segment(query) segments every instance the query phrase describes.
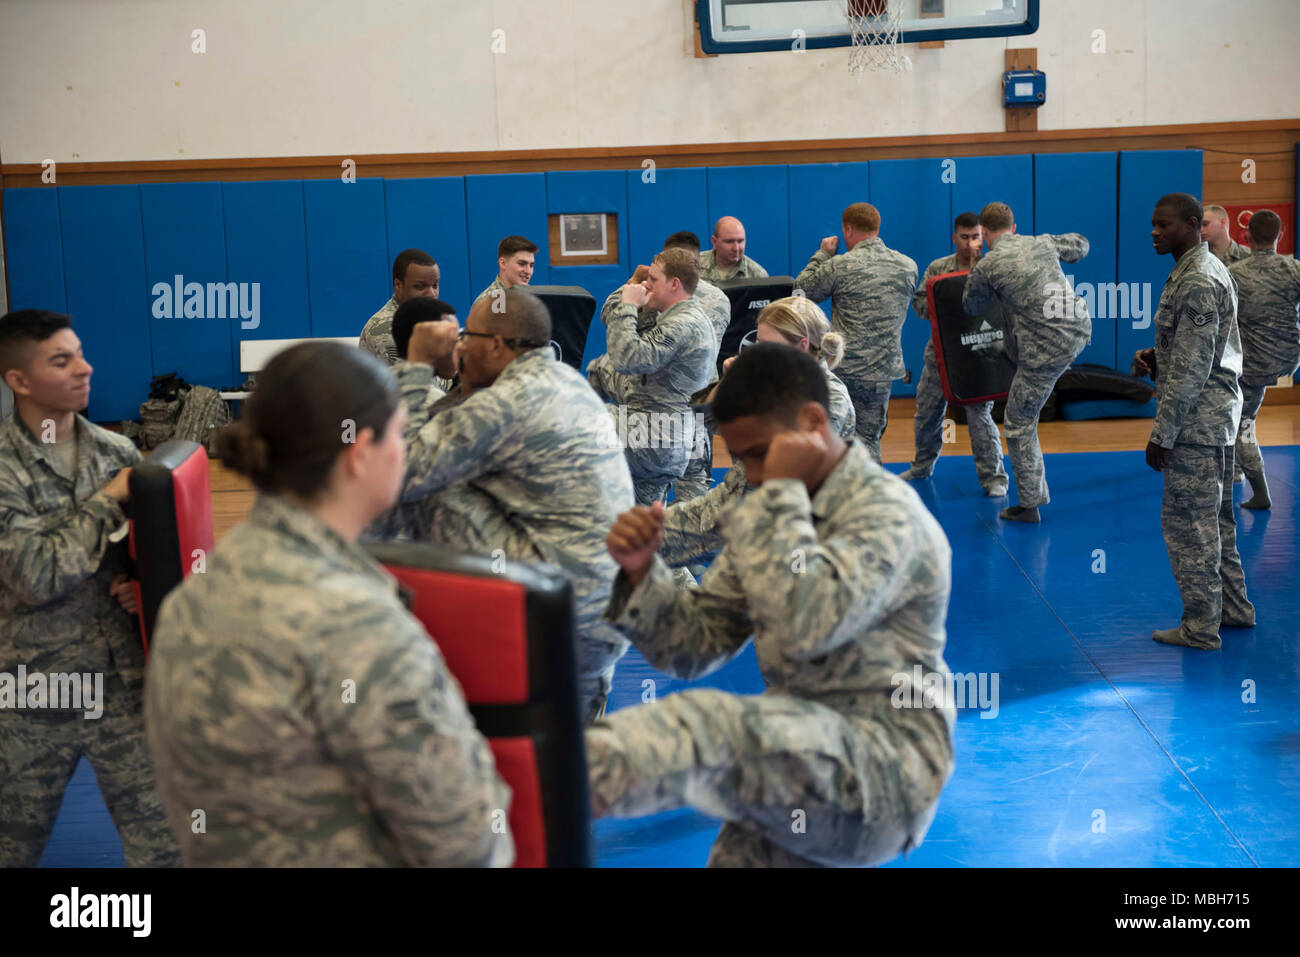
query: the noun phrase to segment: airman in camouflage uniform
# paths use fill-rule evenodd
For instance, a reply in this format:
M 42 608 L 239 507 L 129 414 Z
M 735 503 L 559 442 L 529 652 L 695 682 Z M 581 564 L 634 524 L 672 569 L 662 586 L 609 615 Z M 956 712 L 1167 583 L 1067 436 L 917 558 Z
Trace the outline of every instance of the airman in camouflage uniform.
M 1203 210 L 1204 218 L 1201 233 L 1201 239 L 1209 244 L 1210 250 L 1226 267 L 1250 257 L 1251 250 L 1232 239 L 1228 227 L 1228 213 L 1224 207 L 1217 205 L 1206 205 Z
M 205 574 L 191 575 L 162 602 L 149 667 L 148 724 L 158 783 L 188 866 L 509 866 L 515 850 L 506 820 L 511 792 L 498 776 L 490 749 L 469 715 L 462 691 L 424 627 L 404 608 L 394 579 L 359 547 L 316 516 L 281 497 L 262 493 L 244 523 L 234 528 L 209 558 Z
M 743 255 L 736 265 L 729 267 L 724 267 L 716 263 L 716 258 L 713 249 L 700 253 L 701 267 L 701 277 L 712 282 L 716 282 L 735 279 L 742 279 L 765 278 L 769 275 L 765 268 L 747 255 Z
M 675 501 L 683 501 L 701 496 L 709 489 L 712 467 L 712 437 L 706 413 L 705 418 L 705 432 L 695 440 L 699 455 L 692 455 L 682 476 L 673 483 Z M 731 320 L 731 302 L 724 291 L 701 277 L 693 296 L 711 319 L 717 343 L 713 359 L 715 367 L 723 336 Z M 621 288 L 610 294 L 600 311 L 602 319 L 608 326 L 621 302 Z M 637 329 L 639 333 L 652 328 L 659 316 L 658 311 L 643 306 L 638 312 Z
M 712 235 L 713 248 L 700 253 L 700 275 L 712 282 L 734 279 L 766 278 L 769 274 L 762 266 L 745 254 L 747 238 L 743 224 L 735 217 L 723 216 L 715 224 Z M 728 266 L 719 261 L 718 250 L 722 250 L 726 261 L 734 264 Z
M 1249 258 L 1230 265 L 1229 272 L 1236 285 L 1238 294 L 1238 316 L 1243 359 L 1240 387 L 1243 394 L 1243 406 L 1235 450 L 1238 464 L 1250 481 L 1253 497 L 1242 503 L 1245 508 L 1266 509 L 1272 506 L 1255 430 L 1256 419 L 1267 387 L 1276 383 L 1279 377 L 1294 374 L 1300 361 L 1300 324 L 1297 319 L 1297 307 L 1300 302 L 1300 264 L 1293 257 L 1277 255 L 1274 240 L 1271 246 L 1256 246 Z
M 639 327 L 639 307 L 621 299 L 605 312 L 607 352 L 588 366 L 588 380 L 599 396 L 618 407 L 618 415 L 626 415 L 628 424 L 674 422 L 668 441 L 641 441 L 629 426 L 626 452 L 638 503 L 645 504 L 663 500 L 671 483 L 681 478 L 691 457 L 703 453 L 696 438 L 696 418 L 691 406 L 691 397 L 707 386 L 713 377 L 718 349 L 713 323 L 692 289 L 681 286 L 682 298 L 655 316 L 652 326 Z M 688 258 L 687 251 L 674 249 L 660 254 L 650 272 L 654 276 L 661 257 L 676 253 Z
M 142 703 L 145 658 L 136 620 L 111 592 L 128 572 L 126 543 L 116 534 L 127 522 L 120 503 L 106 488 L 117 473 L 141 461 L 132 442 L 74 415 L 72 438 L 43 443 L 22 419 L 22 396 L 13 414 L 0 425 L 0 674 L 14 676 L 22 665 L 28 674 L 102 675 L 102 715 L 95 719 L 85 710 L 17 710 L 13 701 L 0 708 L 0 867 L 36 867 L 59 810 L 66 786 L 83 754 L 94 768 L 103 797 L 120 835 L 127 866 L 178 866 L 181 859 L 158 795 L 147 748 Z M 65 324 L 55 348 L 75 354 L 80 343 Z M 1 326 L 23 312 L 0 318 Z M 77 354 L 71 365 L 85 362 Z
M 476 304 L 485 299 L 498 294 L 504 294 L 507 287 L 503 284 L 499 275 L 475 298 L 474 303 Z
M 904 479 L 923 479 L 931 475 L 942 449 L 944 420 L 947 405 L 938 373 L 932 334 L 925 345 L 923 370 L 916 389 L 916 408 L 914 420 L 915 457 Z M 1003 465 L 1001 438 L 992 416 L 993 402 L 965 405 L 973 457 L 980 484 L 991 497 L 1001 497 L 1007 493 L 1007 476 Z M 956 253 L 934 260 L 928 267 L 912 300 L 913 311 L 929 324 L 927 286 L 930 278 L 967 268 L 959 265 Z
M 1147 462 L 1164 473 L 1162 528 L 1174 576 L 1182 596 L 1183 614 L 1180 627 L 1153 632 L 1156 641 L 1210 650 L 1220 647 L 1219 627 L 1253 627 L 1256 614 L 1247 597 L 1244 576 L 1236 545 L 1232 499 L 1233 449 L 1242 407 L 1238 378 L 1243 363 L 1236 320 L 1237 298 L 1231 276 L 1193 227 L 1202 213 L 1194 198 L 1187 196 L 1180 213 L 1179 198 L 1187 194 L 1172 194 L 1159 202 L 1153 220 L 1157 253 L 1172 252 L 1178 260 L 1165 284 L 1155 319 L 1157 344 L 1135 356 L 1135 371 L 1152 371 L 1157 383 L 1157 413 L 1147 450 Z M 1179 255 L 1179 241 L 1186 241 L 1187 250 Z
M 538 347 L 526 347 L 502 369 L 491 384 L 465 395 L 451 394 L 430 408 L 426 401 L 434 369 L 416 360 L 395 367 L 409 415 L 405 433 L 408 446 L 407 472 L 401 497 L 404 506 L 416 505 L 422 517 L 419 537 L 483 555 L 501 551 L 508 560 L 552 563 L 573 581 L 581 685 L 590 721 L 603 708 L 617 660 L 627 651 L 627 641 L 602 618 L 617 567 L 605 549 L 604 537 L 617 515 L 633 503 L 633 485 L 610 414 L 579 373 L 557 359 L 549 348 L 549 323 Z M 544 306 L 524 290 L 506 292 L 507 310 L 518 310 L 525 297 L 546 315 Z M 490 329 L 491 307 L 479 303 L 465 324 Z
M 929 697 L 926 707 L 894 707 L 895 690 L 915 672 L 948 673 L 943 657 L 952 557 L 944 532 L 910 487 L 874 464 L 864 446 L 854 440 L 813 493 L 801 479 L 769 478 L 721 518 L 725 546 L 697 589 L 679 589 L 657 554 L 637 586 L 621 571 L 607 612 L 653 665 L 686 680 L 709 674 L 736 656 L 752 637 L 766 688 L 762 695 L 741 697 L 713 690 L 688 690 L 611 714 L 586 733 L 593 814 L 637 817 L 685 805 L 726 820 L 710 857 L 709 866 L 878 865 L 920 844 L 934 816 L 937 798 L 953 768 L 953 703 Z M 825 425 L 820 439 L 829 450 L 837 440 Z
M 417 295 L 437 299 L 440 286 L 440 269 L 432 257 L 419 249 L 406 249 L 395 257 L 393 268 L 393 295 L 365 324 L 359 338 L 359 346 L 390 365 L 394 364 L 399 358 L 392 333 L 393 318 L 399 305 Z
M 858 206 L 871 210 L 856 228 L 850 218 L 844 224 L 848 252 L 833 254 L 839 239 L 829 236 L 795 280 L 795 288 L 814 301 L 832 299 L 831 328 L 845 339 L 845 353 L 837 370 L 855 405 L 857 434 L 878 464 L 881 460 L 880 442 L 887 424 L 888 404 L 892 383 L 906 374 L 901 346 L 901 329 L 916 287 L 918 272 L 916 263 L 904 254 L 888 248 L 879 237 L 880 215 L 867 204 L 855 204 L 844 212 L 848 218 Z
M 995 298 L 1006 306 L 1008 319 L 1008 355 L 1017 365 L 1005 406 L 1004 431 L 1017 485 L 1018 505 L 1001 511 L 1002 518 L 1038 522 L 1038 508 L 1050 501 L 1042 454 L 1037 435 L 1038 417 L 1061 374 L 1070 366 L 1091 338 L 1091 321 L 1084 301 L 1077 297 L 1059 262 L 1078 262 L 1087 255 L 1089 243 L 1081 234 L 1022 236 L 993 225 L 986 222 L 988 207 L 980 218 L 991 249 L 970 272 L 963 294 L 963 307 L 973 317 L 984 313 Z
M 724 546 L 718 518 L 724 509 L 740 499 L 749 488 L 743 464 L 736 460 L 720 482 L 700 497 L 684 501 L 675 501 L 666 508 L 664 522 L 664 542 L 659 553 L 668 566 L 688 566 L 707 560 Z M 823 359 L 818 362 L 825 373 L 830 397 L 829 416 L 832 431 L 847 443 L 855 435 L 855 412 L 847 390 L 843 383 L 829 368 Z

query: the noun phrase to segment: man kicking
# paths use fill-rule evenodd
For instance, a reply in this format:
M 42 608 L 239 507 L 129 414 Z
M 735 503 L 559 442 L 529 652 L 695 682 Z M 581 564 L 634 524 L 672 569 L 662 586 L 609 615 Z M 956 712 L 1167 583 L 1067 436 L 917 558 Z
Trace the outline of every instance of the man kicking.
M 1158 255 L 1171 254 L 1177 261 L 1164 287 L 1155 320 L 1156 346 L 1134 354 L 1133 374 L 1150 374 L 1157 384 L 1157 413 L 1146 452 L 1147 463 L 1164 477 L 1161 523 L 1173 573 L 1183 600 L 1181 626 L 1152 632 L 1155 641 L 1205 650 L 1221 648 L 1220 627 L 1254 627 L 1255 611 L 1247 597 L 1244 575 L 1236 545 L 1232 497 L 1233 451 L 1243 401 L 1237 380 L 1243 364 L 1236 319 L 1237 296 L 1229 271 L 1201 240 L 1202 208 L 1194 196 L 1175 192 L 1159 199 L 1152 217 L 1152 242 Z
M 606 541 L 620 567 L 607 614 L 654 666 L 688 680 L 712 672 L 739 653 L 752 636 L 767 691 L 754 697 L 696 688 L 611 714 L 588 730 L 587 751 L 593 811 L 596 816 L 638 816 L 686 805 L 726 820 L 710 857 L 709 866 L 865 865 L 883 863 L 921 843 L 953 765 L 952 702 L 929 697 L 921 708 L 894 708 L 891 693 L 916 670 L 944 675 L 945 621 L 951 581 L 951 551 L 943 532 L 912 489 L 873 462 L 861 441 L 843 442 L 830 426 L 826 377 L 815 358 L 784 345 L 759 343 L 739 354 L 712 401 L 721 434 L 757 488 L 720 517 L 725 546 L 696 589 L 680 590 L 657 552 L 662 539 L 663 506 L 637 507 L 619 516 Z
M 963 295 L 963 306 L 970 315 L 982 315 L 995 297 L 1008 307 L 1008 352 L 1017 366 L 1009 391 L 1004 412 L 1004 430 L 1017 487 L 1018 504 L 1004 509 L 998 514 L 1005 520 L 1039 523 L 1039 508 L 1050 501 L 1037 429 L 1039 415 L 1061 374 L 1072 364 L 1091 338 L 1091 321 L 1084 301 L 1077 297 L 1059 262 L 1078 262 L 1086 256 L 1090 245 L 1081 234 L 1019 236 L 1010 206 L 994 201 L 981 210 L 980 223 L 990 252 L 970 271 Z

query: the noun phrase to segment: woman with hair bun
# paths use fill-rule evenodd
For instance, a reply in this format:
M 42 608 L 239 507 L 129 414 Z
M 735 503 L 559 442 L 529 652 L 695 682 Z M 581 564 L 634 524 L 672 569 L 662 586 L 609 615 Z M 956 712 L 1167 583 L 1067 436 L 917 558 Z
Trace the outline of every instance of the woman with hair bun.
M 259 493 L 246 521 L 235 527 L 207 559 L 205 572 L 190 576 L 162 602 L 148 666 L 146 716 L 158 787 L 187 864 L 207 866 L 505 866 L 513 861 L 512 837 L 492 827 L 509 805 L 509 790 L 499 778 L 487 744 L 472 722 L 460 688 L 427 633 L 400 601 L 395 580 L 356 543 L 363 528 L 396 501 L 405 466 L 404 408 L 389 369 L 365 351 L 335 343 L 311 341 L 278 353 L 261 373 L 244 417 L 220 433 L 219 450 L 225 464 L 251 478 Z M 203 827 L 197 829 L 193 809 L 203 809 Z

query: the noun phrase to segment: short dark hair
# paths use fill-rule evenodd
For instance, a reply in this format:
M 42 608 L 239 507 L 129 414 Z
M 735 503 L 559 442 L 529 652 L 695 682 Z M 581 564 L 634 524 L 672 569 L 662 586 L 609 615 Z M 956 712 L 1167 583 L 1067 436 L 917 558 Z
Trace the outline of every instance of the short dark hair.
M 310 340 L 276 354 L 257 376 L 256 387 L 241 418 L 218 433 L 219 456 L 226 465 L 249 477 L 259 490 L 270 493 L 290 492 L 310 501 L 327 489 L 334 464 L 346 445 L 345 430 L 349 423 L 354 437 L 370 427 L 378 440 L 383 437 L 399 403 L 398 385 L 388 366 L 365 350 L 335 342 Z
M 1204 213 L 1200 201 L 1190 194 L 1183 192 L 1174 192 L 1163 196 L 1156 202 L 1156 208 L 1165 207 L 1174 211 L 1180 220 L 1194 219 L 1200 225 L 1204 219 Z
M 432 256 L 421 250 L 413 248 L 402 251 L 395 259 L 393 265 L 393 280 L 405 281 L 407 269 L 412 264 L 424 266 L 437 266 L 436 262 Z
M 825 373 L 816 360 L 802 350 L 775 343 L 759 343 L 742 350 L 718 385 L 712 400 L 712 410 L 717 423 L 727 423 L 746 416 L 772 417 L 792 425 L 799 411 L 807 402 L 817 402 L 829 412 L 829 389 Z
M 397 308 L 392 321 L 392 335 L 399 358 L 407 359 L 409 342 L 414 326 L 420 322 L 437 321 L 448 315 L 456 315 L 455 307 L 439 299 L 432 299 L 426 296 L 416 296 L 402 304 Z
M 683 230 L 672 234 L 663 242 L 663 248 L 685 248 L 700 252 L 701 246 L 699 238 L 694 232 Z
M 959 214 L 954 221 L 954 232 L 960 229 L 969 229 L 979 226 L 979 219 L 978 215 L 972 212 L 967 211 Z
M 37 345 L 64 329 L 70 329 L 72 325 L 71 316 L 47 310 L 26 309 L 9 312 L 0 319 L 0 376 L 15 368 L 24 368 L 31 359 Z
M 535 243 L 522 236 L 513 235 L 505 237 L 498 245 L 498 259 L 508 257 L 520 252 L 538 253 L 538 247 Z
M 1281 219 L 1274 211 L 1266 209 L 1254 213 L 1249 222 L 1248 228 L 1252 244 L 1269 245 L 1278 239 L 1281 229 Z

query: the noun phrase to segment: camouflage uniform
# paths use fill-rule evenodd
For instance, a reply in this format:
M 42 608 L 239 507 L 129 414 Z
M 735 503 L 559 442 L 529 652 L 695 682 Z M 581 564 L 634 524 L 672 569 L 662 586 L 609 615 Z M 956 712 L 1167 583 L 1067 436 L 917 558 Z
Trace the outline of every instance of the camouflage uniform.
M 855 441 L 812 498 L 799 480 L 769 480 L 721 518 L 726 545 L 697 589 L 679 590 L 659 557 L 635 590 L 620 573 L 608 612 L 654 666 L 687 680 L 706 675 L 736 656 L 752 637 L 766 688 L 762 695 L 741 697 L 713 690 L 688 690 L 611 714 L 586 733 L 593 813 L 636 817 L 684 805 L 726 820 L 710 858 L 710 866 L 857 865 L 882 863 L 920 844 L 933 818 L 939 793 L 953 769 L 952 702 L 929 700 L 933 707 L 894 708 L 892 690 L 918 666 L 925 672 L 947 674 L 943 653 L 952 556 L 943 531 L 910 487 L 872 462 L 865 447 Z
M 663 500 L 671 483 L 682 476 L 691 457 L 701 455 L 691 398 L 712 381 L 718 348 L 711 320 L 699 301 L 692 297 L 681 301 L 655 317 L 650 325 L 642 326 L 635 306 L 615 301 L 601 314 L 606 323 L 607 352 L 588 365 L 587 378 L 599 396 L 619 407 L 620 431 L 627 432 L 626 452 L 638 504 L 646 505 Z M 659 447 L 664 422 L 670 423 L 668 443 Z
M 1050 501 L 1037 432 L 1038 417 L 1059 378 L 1089 342 L 1092 324 L 1084 301 L 1077 297 L 1059 262 L 1078 262 L 1087 255 L 1090 243 L 1080 233 L 1035 236 L 1003 235 L 968 275 L 962 304 L 969 315 L 982 315 L 995 297 L 1007 306 L 1009 354 L 1017 366 L 1007 398 L 1004 416 L 1004 432 L 1016 481 L 1019 506 L 1036 508 Z
M 1243 354 L 1243 365 L 1240 381 L 1243 398 L 1241 421 L 1235 448 L 1237 462 L 1249 478 L 1254 491 L 1267 493 L 1264 465 L 1255 433 L 1255 422 L 1267 387 L 1276 383 L 1279 377 L 1294 374 L 1300 361 L 1300 324 L 1297 320 L 1297 308 L 1300 303 L 1300 264 L 1292 257 L 1279 255 L 1271 250 L 1258 250 L 1230 267 L 1229 272 L 1236 285 L 1238 294 L 1238 322 Z
M 364 552 L 316 516 L 280 498 L 263 494 L 210 557 L 204 574 L 191 575 L 163 601 L 151 650 L 147 700 L 149 740 L 163 798 L 188 866 L 509 866 L 514 842 L 504 821 L 511 797 L 435 643 L 401 603 L 395 580 Z M 204 811 L 200 829 L 193 812 Z
M 364 349 L 391 365 L 397 361 L 397 344 L 393 340 L 393 316 L 397 314 L 397 296 L 391 296 L 381 309 L 367 320 L 361 331 L 361 339 L 358 344 Z
M 702 420 L 704 428 L 696 443 L 701 454 L 692 456 L 681 478 L 673 483 L 675 501 L 684 501 L 704 495 L 710 487 L 713 467 L 713 434 L 716 426 L 709 409 L 705 409 Z M 718 348 L 714 355 L 714 366 L 715 370 L 723 338 L 731 319 L 731 303 L 726 293 L 701 277 L 694 296 L 712 320 Z
M 133 443 L 76 416 L 75 480 L 64 476 L 53 448 L 34 437 L 16 412 L 0 426 L 0 673 L 15 675 L 20 664 L 33 673 L 103 674 L 103 715 L 94 720 L 80 712 L 0 709 L 0 867 L 36 866 L 56 818 L 66 786 L 83 754 L 90 761 L 121 839 L 127 866 L 176 866 L 181 860 L 157 794 L 145 736 L 142 701 L 145 659 L 136 620 L 108 593 L 112 579 L 127 570 L 126 543 L 109 539 L 126 522 L 121 506 L 100 491 L 116 473 L 141 461 Z
M 1236 320 L 1237 298 L 1231 276 L 1203 241 L 1180 258 L 1165 283 L 1156 317 L 1157 414 L 1149 441 L 1172 452 L 1164 471 L 1164 495 L 1161 514 L 1165 542 L 1183 603 L 1181 634 L 1186 643 L 1209 648 L 1219 648 L 1219 623 L 1245 624 L 1254 622 L 1254 610 L 1247 597 L 1243 572 L 1235 541 L 1235 520 L 1232 508 L 1233 448 L 1242 406 L 1238 379 L 1243 363 Z
M 490 386 L 463 397 L 451 394 L 430 409 L 424 402 L 434 371 L 427 365 L 408 363 L 398 367 L 398 379 L 409 414 L 406 436 L 409 451 L 402 503 L 417 503 L 424 517 L 420 537 L 470 552 L 489 555 L 499 548 L 509 560 L 550 563 L 568 575 L 573 584 L 581 686 L 589 720 L 603 708 L 617 660 L 627 651 L 627 641 L 602 618 L 617 567 L 606 548 L 605 537 L 620 513 L 633 505 L 633 484 L 609 413 L 580 376 L 545 347 L 529 351 L 514 359 Z
M 741 260 L 736 266 L 728 268 L 718 265 L 715 260 L 715 253 L 711 249 L 700 253 L 700 273 L 702 278 L 714 283 L 725 280 L 740 279 L 767 278 L 769 274 L 762 266 L 748 256 L 742 254 Z
M 881 461 L 880 442 L 887 424 L 888 402 L 893 381 L 906 375 L 901 346 L 901 329 L 917 284 L 918 267 L 912 259 L 887 247 L 879 237 L 860 241 L 850 251 L 834 256 L 819 249 L 795 281 L 795 287 L 814 302 L 832 297 L 831 327 L 844 338 L 845 352 L 837 370 L 855 404 L 857 434 L 877 462 Z
M 664 542 L 658 554 L 670 566 L 692 565 L 712 557 L 723 545 L 719 524 L 719 516 L 722 510 L 745 494 L 748 484 L 744 466 L 739 460 L 735 460 L 723 479 L 703 496 L 684 502 L 673 502 L 665 511 Z M 848 443 L 855 434 L 855 411 L 845 386 L 821 359 L 820 364 L 826 376 L 829 389 L 829 419 L 832 430 Z
M 1225 266 L 1230 266 L 1235 263 L 1249 258 L 1251 254 L 1251 250 L 1247 247 L 1240 244 L 1235 241 L 1230 239 L 1229 244 L 1222 253 L 1213 253 Z
M 474 304 L 498 292 L 504 294 L 506 287 L 502 282 L 499 273 L 489 285 L 474 299 Z
M 931 475 L 942 449 L 944 418 L 948 409 L 937 367 L 932 334 L 925 347 L 923 371 L 918 382 L 915 399 L 916 407 L 914 422 L 915 456 L 910 469 L 912 476 L 923 478 Z M 993 402 L 965 405 L 973 456 L 980 484 L 987 491 L 1006 491 L 1007 477 L 1003 464 L 1000 434 L 992 416 Z M 929 325 L 927 285 L 930 278 L 959 270 L 956 253 L 932 261 L 927 268 L 912 301 L 913 311 Z

